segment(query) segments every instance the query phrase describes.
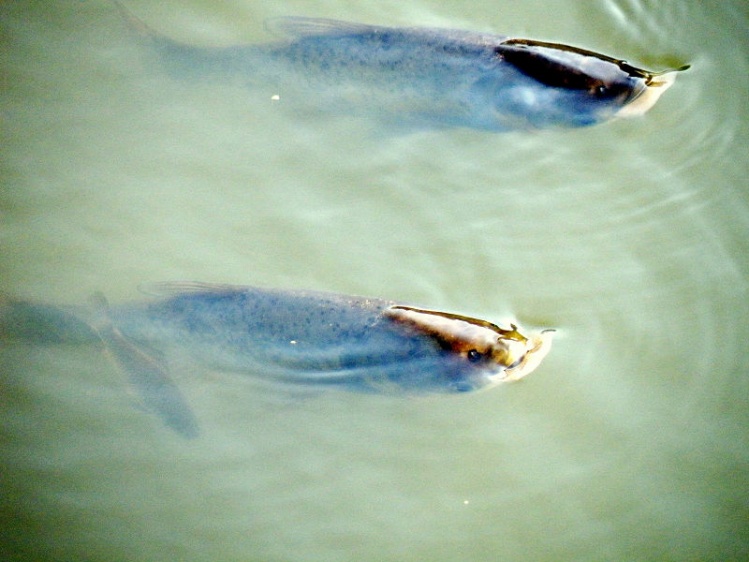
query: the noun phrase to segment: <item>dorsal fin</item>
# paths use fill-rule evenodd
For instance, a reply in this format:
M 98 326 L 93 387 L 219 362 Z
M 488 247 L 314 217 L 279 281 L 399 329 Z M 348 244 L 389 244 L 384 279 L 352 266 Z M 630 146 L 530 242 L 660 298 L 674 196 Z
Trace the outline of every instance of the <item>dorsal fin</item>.
M 301 17 L 290 16 L 273 18 L 265 21 L 265 26 L 268 31 L 276 35 L 293 39 L 318 36 L 343 36 L 370 33 L 376 29 L 374 26 L 332 19 Z
M 147 295 L 157 297 L 170 297 L 182 294 L 223 293 L 238 292 L 246 290 L 248 288 L 238 285 L 216 283 L 185 281 L 176 281 L 172 282 L 163 282 L 143 283 L 138 286 L 139 291 Z

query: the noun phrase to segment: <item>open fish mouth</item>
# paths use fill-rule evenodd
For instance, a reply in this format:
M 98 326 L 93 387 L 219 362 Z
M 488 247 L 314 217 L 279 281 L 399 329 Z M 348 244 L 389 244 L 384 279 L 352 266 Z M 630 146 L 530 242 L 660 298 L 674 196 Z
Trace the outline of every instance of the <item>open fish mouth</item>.
M 630 117 L 642 115 L 652 108 L 667 89 L 668 90 L 675 81 L 676 73 L 686 69 L 688 66 L 673 70 L 657 73 L 651 73 L 644 79 L 644 83 L 641 91 L 637 94 L 625 105 L 616 113 L 616 117 Z
M 548 329 L 533 335 L 528 339 L 528 351 L 514 363 L 505 369 L 502 382 L 509 382 L 518 380 L 533 372 L 541 363 L 551 349 L 552 341 L 555 330 Z

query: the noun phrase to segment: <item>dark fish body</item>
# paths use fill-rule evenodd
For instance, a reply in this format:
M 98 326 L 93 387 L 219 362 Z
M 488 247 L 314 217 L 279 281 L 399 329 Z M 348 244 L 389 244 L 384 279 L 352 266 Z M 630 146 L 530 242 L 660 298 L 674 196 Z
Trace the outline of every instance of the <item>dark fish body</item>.
M 201 363 L 217 370 L 243 372 L 298 384 L 342 386 L 354 390 L 425 392 L 458 392 L 478 389 L 503 379 L 504 370 L 519 357 L 501 365 L 494 362 L 472 362 L 446 344 L 445 340 L 408 323 L 394 312 L 401 306 L 392 301 L 310 291 L 292 291 L 217 285 L 184 284 L 155 286 L 168 295 L 149 301 L 110 308 L 108 316 L 126 338 L 158 349 L 186 351 Z M 467 322 L 447 319 L 455 324 Z M 423 322 L 429 320 L 425 310 Z
M 397 304 L 392 301 L 306 291 L 287 291 L 221 285 L 173 284 L 153 286 L 159 297 L 147 301 L 108 307 L 101 298 L 93 306 L 67 309 L 10 301 L 0 305 L 0 338 L 5 339 L 49 339 L 51 343 L 100 341 L 128 375 L 148 407 L 157 413 L 169 426 L 187 435 L 195 434 L 197 428 L 189 408 L 169 376 L 170 358 L 181 357 L 212 370 L 243 373 L 287 384 L 316 387 L 337 387 L 353 391 L 405 394 L 452 393 L 476 390 L 521 378 L 533 370 L 550 349 L 551 333 L 521 334 L 514 325 L 506 329 L 479 319 Z
M 403 127 L 465 127 L 495 131 L 592 125 L 619 115 L 643 114 L 673 82 L 673 75 L 646 71 L 607 56 L 563 45 L 511 38 L 499 35 L 445 29 L 380 27 L 332 20 L 290 17 L 271 20 L 267 26 L 287 39 L 268 44 L 219 48 L 197 48 L 157 35 L 136 19 L 133 25 L 147 36 L 166 64 L 203 73 L 217 72 L 240 80 L 265 96 L 265 100 L 293 107 L 314 107 L 320 111 L 367 116 Z

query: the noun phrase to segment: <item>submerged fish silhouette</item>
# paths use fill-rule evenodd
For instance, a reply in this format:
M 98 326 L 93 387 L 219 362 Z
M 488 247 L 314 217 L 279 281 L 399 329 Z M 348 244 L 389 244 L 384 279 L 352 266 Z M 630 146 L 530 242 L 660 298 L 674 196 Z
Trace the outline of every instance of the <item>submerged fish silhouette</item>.
M 226 73 L 262 92 L 266 100 L 295 107 L 310 106 L 322 111 L 370 116 L 385 122 L 413 128 L 466 127 L 495 131 L 593 125 L 618 116 L 640 115 L 648 110 L 674 81 L 675 71 L 651 72 L 602 54 L 565 45 L 477 32 L 431 28 L 397 28 L 301 17 L 270 19 L 268 28 L 287 38 L 276 43 L 218 48 L 201 48 L 180 43 L 156 33 L 117 4 L 127 19 L 163 56 L 164 62 L 177 68 Z
M 403 394 L 453 393 L 477 390 L 520 379 L 534 370 L 551 348 L 552 330 L 523 334 L 514 324 L 507 328 L 470 317 L 402 305 L 392 301 L 309 291 L 286 291 L 226 285 L 183 283 L 150 286 L 157 299 L 109 307 L 100 296 L 93 307 L 63 308 L 10 300 L 0 304 L 0 338 L 58 342 L 101 341 L 127 374 L 146 405 L 170 427 L 187 437 L 198 434 L 194 416 L 169 376 L 170 357 L 185 357 L 210 369 L 245 373 L 288 384 L 316 387 L 336 387 L 354 391 Z

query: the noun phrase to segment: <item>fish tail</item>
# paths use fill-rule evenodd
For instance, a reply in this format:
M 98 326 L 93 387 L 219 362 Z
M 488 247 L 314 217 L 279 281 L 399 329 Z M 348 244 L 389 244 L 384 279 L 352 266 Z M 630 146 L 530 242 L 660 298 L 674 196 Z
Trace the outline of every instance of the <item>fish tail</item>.
M 118 0 L 112 0 L 122 19 L 126 24 L 129 30 L 141 39 L 155 39 L 161 37 L 161 35 L 131 12 Z
M 139 44 L 152 48 L 163 55 L 179 59 L 180 56 L 191 56 L 199 50 L 172 39 L 150 26 L 131 12 L 118 0 L 112 0 L 131 36 L 135 38 Z
M 194 415 L 179 389 L 169 375 L 168 365 L 163 357 L 156 352 L 124 335 L 111 321 L 107 302 L 103 295 L 98 294 L 91 298 L 94 309 L 92 324 L 93 329 L 109 353 L 128 376 L 129 382 L 142 401 L 145 408 L 159 417 L 165 425 L 184 437 L 189 439 L 197 437 L 199 433 L 197 421 Z
M 127 374 L 130 382 L 141 399 L 145 407 L 161 418 L 166 425 L 184 437 L 193 438 L 198 435 L 197 421 L 181 393 L 169 376 L 166 361 L 155 352 L 133 341 L 120 332 L 111 322 L 107 306 L 103 296 L 96 297 L 93 313 L 85 307 L 73 307 L 67 308 L 35 303 L 0 295 L 0 342 L 22 342 L 36 344 L 89 344 L 101 342 L 116 362 Z
M 0 341 L 18 341 L 41 344 L 79 344 L 96 342 L 98 338 L 96 333 L 87 322 L 82 319 L 73 308 L 67 309 L 50 305 L 39 304 L 0 295 Z
M 228 62 L 220 57 L 223 49 L 201 48 L 170 38 L 151 27 L 124 7 L 122 3 L 117 0 L 112 0 L 131 34 L 136 40 L 138 44 L 145 48 L 148 61 L 162 65 L 167 69 L 169 74 L 183 78 L 198 72 L 209 71 L 213 69 L 220 69 Z

